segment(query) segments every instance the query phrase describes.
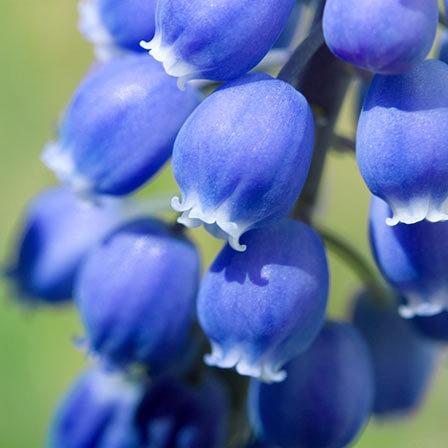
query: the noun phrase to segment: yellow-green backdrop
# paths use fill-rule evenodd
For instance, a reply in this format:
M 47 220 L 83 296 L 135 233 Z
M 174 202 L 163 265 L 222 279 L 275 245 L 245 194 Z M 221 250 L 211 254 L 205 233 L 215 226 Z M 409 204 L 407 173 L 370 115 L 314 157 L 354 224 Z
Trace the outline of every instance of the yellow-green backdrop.
M 91 49 L 77 33 L 75 0 L 0 0 L 0 255 L 3 263 L 11 249 L 14 232 L 27 201 L 44 187 L 54 183 L 54 179 L 39 162 L 39 156 L 42 146 L 52 135 L 58 116 L 92 59 Z M 74 336 L 83 334 L 76 315 L 70 307 L 57 310 L 26 311 L 15 305 L 4 283 L 0 283 L 0 448 L 38 448 L 44 446 L 47 427 L 58 399 L 85 362 L 84 355 L 75 349 L 72 342 Z M 446 416 L 448 412 L 448 375 L 446 363 L 444 359 L 423 409 L 411 418 L 393 422 L 371 423 L 355 447 L 438 448 L 448 446 Z M 321 207 L 319 213 L 321 222 L 343 235 L 367 254 L 366 219 L 368 194 L 360 178 L 353 157 L 333 155 L 327 166 Z M 332 280 L 330 313 L 334 316 L 343 316 L 351 295 L 359 286 L 357 280 L 348 269 L 331 256 Z M 149 193 L 176 190 L 171 174 L 167 171 L 145 190 Z M 200 232 L 195 232 L 194 237 L 201 241 L 206 266 L 220 245 Z M 353 131 L 346 118 L 340 127 L 348 136 Z

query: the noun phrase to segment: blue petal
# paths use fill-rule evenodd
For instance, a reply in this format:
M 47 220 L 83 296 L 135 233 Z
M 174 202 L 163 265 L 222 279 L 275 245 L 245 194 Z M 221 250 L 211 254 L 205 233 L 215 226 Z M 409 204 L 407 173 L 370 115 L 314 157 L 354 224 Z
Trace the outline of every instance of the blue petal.
M 138 404 L 143 395 L 143 389 L 138 385 L 127 381 L 117 373 L 108 373 L 97 367 L 87 371 L 80 376 L 60 405 L 52 424 L 49 437 L 49 448 L 79 448 L 84 447 L 107 448 L 134 448 L 138 446 L 138 434 L 134 422 Z
M 289 85 L 264 74 L 247 76 L 223 86 L 205 100 L 188 119 L 177 137 L 173 154 L 173 168 L 175 177 L 182 193 L 182 199 L 174 198 L 172 205 L 176 210 L 183 213 L 178 221 L 190 227 L 195 227 L 203 223 L 208 231 L 218 237 L 227 239 L 235 250 L 245 250 L 239 242 L 240 236 L 250 229 L 278 220 L 286 215 L 299 195 L 309 170 L 314 138 L 314 127 L 312 113 L 304 97 Z
M 155 174 L 170 157 L 176 135 L 185 120 L 198 103 L 199 99 L 198 93 L 192 87 L 181 92 L 173 79 L 166 75 L 157 63 L 144 55 L 140 55 L 112 61 L 95 67 L 81 84 L 71 101 L 63 119 L 58 142 L 49 145 L 43 156 L 44 161 L 58 176 L 64 182 L 83 195 L 125 195 L 138 188 Z
M 400 317 L 395 307 L 376 305 L 367 294 L 363 293 L 356 298 L 354 313 L 354 323 L 364 337 L 368 345 L 372 359 L 375 383 L 375 395 L 373 411 L 376 415 L 385 417 L 390 416 L 408 414 L 414 411 L 422 400 L 435 370 L 438 352 L 438 348 L 424 340 L 417 334 L 409 323 Z
M 156 14 L 156 33 L 153 41 L 141 43 L 143 47 L 149 50 L 152 56 L 163 63 L 168 74 L 185 79 L 229 80 L 243 75 L 260 62 L 274 44 L 286 24 L 295 2 L 294 0 L 258 0 L 254 2 L 235 0 L 211 3 L 207 0 L 159 0 Z
M 89 250 L 123 220 L 125 215 L 124 206 L 117 201 L 106 201 L 99 207 L 81 202 L 68 190 L 64 188 L 53 188 L 42 193 L 35 198 L 28 209 L 20 235 L 16 258 L 10 270 L 11 278 L 20 295 L 30 302 L 39 301 L 50 303 L 67 300 L 72 297 L 74 280 L 79 269 Z
M 187 338 L 191 328 L 199 277 L 199 258 L 195 247 L 185 238 L 174 235 L 160 222 L 152 220 L 136 220 L 117 230 L 90 254 L 79 275 L 75 292 L 76 301 L 92 350 L 113 365 L 122 366 L 135 363 L 154 364 L 158 365 L 172 362 L 186 346 Z
M 235 368 L 241 374 L 259 378 L 264 381 L 283 381 L 286 373 L 280 370 L 286 362 L 309 347 L 323 323 L 328 293 L 328 270 L 325 252 L 322 242 L 312 229 L 305 225 L 294 221 L 286 220 L 278 224 L 249 232 L 242 238 L 248 246 L 247 252 L 239 253 L 226 246 L 219 255 L 203 279 L 198 300 L 198 312 L 200 324 L 212 343 L 212 354 L 205 357 L 208 364 L 224 368 Z
M 430 60 L 422 63 L 406 74 L 397 76 L 375 76 L 367 95 L 359 121 L 357 136 L 357 159 L 362 176 L 373 194 L 385 200 L 393 210 L 393 216 L 387 220 L 388 224 L 395 225 L 400 222 L 411 224 L 425 219 L 434 222 L 448 219 L 448 153 L 445 148 L 448 135 L 448 89 L 448 65 L 438 60 Z
M 323 21 L 323 26 L 326 42 L 329 47 L 338 57 L 359 67 L 379 73 L 388 74 L 394 74 L 406 72 L 416 64 L 423 61 L 430 50 L 436 34 L 439 13 L 437 0 L 374 0 L 327 0 L 325 7 Z
M 373 198 L 370 211 L 370 235 L 372 248 L 376 261 L 384 276 L 399 292 L 406 302 L 399 308 L 404 317 L 412 317 L 416 315 L 431 315 L 436 314 L 448 308 L 448 278 L 446 270 L 448 263 L 448 222 L 432 223 L 425 221 L 410 225 L 402 224 L 392 227 L 386 225 L 385 220 L 391 216 L 392 212 L 385 202 L 378 198 Z
M 324 327 L 316 340 L 308 351 L 294 359 L 286 366 L 287 378 L 284 382 L 270 385 L 251 380 L 248 404 L 251 425 L 257 436 L 271 446 L 296 447 L 342 448 L 347 446 L 354 440 L 368 420 L 373 400 L 373 378 L 368 350 L 360 335 L 353 326 L 344 323 L 328 322 Z

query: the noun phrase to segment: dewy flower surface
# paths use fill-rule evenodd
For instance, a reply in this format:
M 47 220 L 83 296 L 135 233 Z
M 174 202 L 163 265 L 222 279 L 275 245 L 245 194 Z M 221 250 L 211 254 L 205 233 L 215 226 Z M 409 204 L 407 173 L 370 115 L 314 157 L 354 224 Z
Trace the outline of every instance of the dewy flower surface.
M 221 1 L 199 0 L 159 0 L 156 15 L 156 31 L 154 39 L 149 42 L 141 42 L 144 48 L 150 50 L 150 54 L 163 64 L 167 73 L 184 80 L 195 79 L 228 80 L 242 76 L 260 62 L 273 45 L 285 26 L 294 5 L 294 0 L 231 0 Z
M 368 345 L 373 367 L 375 384 L 375 395 L 373 409 L 374 414 L 381 417 L 408 414 L 416 410 L 429 386 L 436 366 L 439 351 L 437 347 L 425 340 L 416 333 L 410 322 L 403 319 L 399 316 L 396 306 L 375 303 L 369 294 L 365 292 L 356 297 L 354 305 L 353 322 L 363 336 Z
M 348 446 L 356 437 L 367 422 L 373 402 L 373 378 L 368 350 L 360 334 L 352 325 L 345 323 L 327 322 L 315 341 L 309 349 L 286 365 L 287 378 L 284 382 L 271 385 L 252 380 L 250 386 L 248 405 L 250 420 L 256 435 L 270 446 L 302 448 L 340 448 Z
M 307 225 L 291 220 L 286 220 L 277 224 L 248 232 L 243 238 L 248 247 L 247 251 L 242 253 L 236 252 L 228 245 L 223 249 L 204 277 L 198 299 L 198 310 L 199 322 L 212 344 L 212 353 L 206 357 L 207 364 L 225 368 L 235 368 L 240 374 L 254 377 L 269 382 L 284 380 L 286 374 L 281 369 L 286 362 L 309 347 L 323 323 L 328 293 L 328 269 L 324 247 L 318 235 Z
M 309 170 L 314 138 L 314 124 L 310 107 L 302 95 L 285 82 L 273 79 L 266 74 L 252 74 L 224 85 L 202 102 L 185 123 L 178 135 L 174 147 L 172 164 L 175 177 L 182 193 L 181 198 L 173 198 L 172 207 L 183 214 L 178 221 L 189 227 L 196 227 L 203 224 L 208 231 L 219 238 L 227 239 L 235 250 L 243 251 L 246 247 L 238 241 L 246 231 L 280 219 L 287 214 L 299 195 Z
M 424 220 L 436 222 L 448 219 L 448 153 L 447 149 L 448 129 L 448 65 L 438 60 L 429 60 L 420 64 L 405 74 L 394 76 L 375 76 L 367 94 L 359 120 L 356 146 L 358 163 L 362 175 L 372 193 L 386 201 L 393 210 L 393 216 L 386 218 L 389 225 L 401 223 L 411 224 Z
M 416 315 L 433 315 L 448 309 L 448 272 L 446 268 L 448 264 L 448 222 L 432 223 L 425 221 L 410 225 L 402 224 L 391 227 L 384 222 L 392 216 L 392 212 L 385 202 L 378 198 L 373 198 L 370 210 L 370 236 L 372 248 L 376 261 L 384 276 L 398 291 L 405 301 L 399 309 L 404 317 L 412 317 Z
M 175 235 L 161 222 L 148 219 L 143 219 L 130 222 L 116 231 L 91 252 L 79 275 L 75 290 L 75 298 L 85 328 L 90 349 L 111 364 L 119 367 L 137 363 L 160 365 L 173 361 L 185 348 L 192 323 L 199 278 L 199 256 L 194 246 L 184 237 Z
M 79 7 L 79 29 L 86 39 L 92 42 L 95 47 L 95 54 L 99 60 L 105 60 L 131 52 L 142 51 L 139 41 L 150 39 L 154 36 L 155 28 L 155 14 L 156 0 L 81 0 Z
M 324 35 L 328 46 L 336 56 L 361 68 L 384 74 L 395 74 L 405 72 L 411 69 L 414 65 L 423 61 L 430 50 L 436 34 L 438 19 L 438 0 L 327 0 L 323 20 Z
M 64 115 L 60 129 L 58 141 L 49 144 L 43 154 L 43 161 L 64 182 L 81 195 L 125 195 L 137 189 L 157 172 L 170 157 L 177 132 L 199 101 L 199 95 L 193 88 L 187 88 L 184 92 L 178 89 L 175 81 L 167 75 L 156 61 L 144 55 L 139 55 L 114 60 L 94 67 L 77 90 Z

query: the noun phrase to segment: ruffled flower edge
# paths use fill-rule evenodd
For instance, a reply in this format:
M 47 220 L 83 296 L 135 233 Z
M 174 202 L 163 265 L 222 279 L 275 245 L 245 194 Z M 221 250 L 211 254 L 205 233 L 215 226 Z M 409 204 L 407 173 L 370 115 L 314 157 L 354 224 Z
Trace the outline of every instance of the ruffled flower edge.
M 214 210 L 206 213 L 196 200 L 189 198 L 182 201 L 177 197 L 172 198 L 171 205 L 174 210 L 182 214 L 176 221 L 182 224 L 189 228 L 195 228 L 204 225 L 206 230 L 217 238 L 226 240 L 233 249 L 240 252 L 244 252 L 248 247 L 240 243 L 240 237 L 252 227 L 246 223 L 238 223 L 230 220 L 224 206 L 221 206 Z
M 126 54 L 125 50 L 121 49 L 114 43 L 114 39 L 104 25 L 99 12 L 98 4 L 98 0 L 81 0 L 78 7 L 79 13 L 79 17 L 78 26 L 79 30 L 86 40 L 90 42 L 94 45 L 94 50 L 96 58 L 100 61 L 104 62 L 118 56 Z
M 432 316 L 448 310 L 448 288 L 442 288 L 429 295 L 415 294 L 411 294 L 405 295 L 406 303 L 400 305 L 398 311 L 402 318 L 409 319 L 419 316 Z
M 87 199 L 92 197 L 92 185 L 90 180 L 76 172 L 75 164 L 69 152 L 65 150 L 58 142 L 50 142 L 45 147 L 41 156 L 42 162 L 64 183 L 70 186 L 73 191 L 80 196 Z
M 186 62 L 179 56 L 176 53 L 174 44 L 166 45 L 163 42 L 162 36 L 160 32 L 156 32 L 154 38 L 150 41 L 141 41 L 140 45 L 143 49 L 147 50 L 152 57 L 163 65 L 165 72 L 169 75 L 178 78 L 178 85 L 180 89 L 184 89 L 186 83 L 193 79 L 201 79 L 201 71 L 192 65 Z
M 407 224 L 414 224 L 421 221 L 426 220 L 434 223 L 448 220 L 448 197 L 443 201 L 437 201 L 430 197 L 414 199 L 407 202 L 403 202 L 391 200 L 387 201 L 392 210 L 393 216 L 386 219 L 386 224 L 390 226 L 394 226 L 400 223 Z
M 230 369 L 234 368 L 240 375 L 248 376 L 267 383 L 281 382 L 285 380 L 287 375 L 285 371 L 274 365 L 268 357 L 261 359 L 256 362 L 252 362 L 242 348 L 236 347 L 229 351 L 225 351 L 217 344 L 212 342 L 212 353 L 204 356 L 204 360 L 207 365 L 226 369 Z

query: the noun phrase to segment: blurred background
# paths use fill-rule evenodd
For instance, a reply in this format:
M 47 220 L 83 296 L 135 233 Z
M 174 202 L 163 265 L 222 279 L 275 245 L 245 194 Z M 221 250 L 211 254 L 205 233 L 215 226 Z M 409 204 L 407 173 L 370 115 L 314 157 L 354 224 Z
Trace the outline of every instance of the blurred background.
M 58 116 L 92 60 L 92 50 L 77 32 L 77 6 L 75 0 L 1 0 L 0 29 L 0 237 L 0 253 L 2 265 L 6 262 L 13 246 L 15 231 L 25 206 L 34 195 L 56 181 L 38 160 L 42 147 L 53 135 Z M 73 308 L 25 310 L 15 304 L 6 284 L 0 279 L 0 448 L 35 448 L 44 446 L 47 427 L 58 400 L 72 380 L 85 364 L 85 355 L 73 345 L 73 339 L 83 333 Z M 368 201 L 368 193 L 361 180 L 352 156 L 332 154 L 326 168 L 319 218 L 320 222 L 351 241 L 369 257 L 366 226 Z M 361 448 L 384 446 L 398 448 L 426 447 L 437 448 L 446 446 L 446 416 L 448 412 L 448 375 L 446 358 L 442 363 L 422 410 L 410 419 L 387 422 L 372 422 L 355 446 Z M 331 255 L 332 283 L 329 312 L 333 316 L 344 317 L 352 295 L 359 287 L 358 281 L 348 269 Z M 158 178 L 141 193 L 146 195 L 175 192 L 176 188 L 168 167 Z M 199 230 L 192 235 L 201 244 L 205 268 L 221 245 Z M 340 132 L 349 137 L 353 134 L 352 107 L 348 101 L 340 123 Z

